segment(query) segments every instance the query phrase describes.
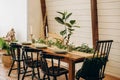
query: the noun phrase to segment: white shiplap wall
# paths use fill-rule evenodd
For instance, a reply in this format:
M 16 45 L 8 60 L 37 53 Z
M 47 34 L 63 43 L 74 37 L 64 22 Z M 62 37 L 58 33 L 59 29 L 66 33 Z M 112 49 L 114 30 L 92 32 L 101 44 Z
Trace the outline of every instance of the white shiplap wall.
M 107 73 L 120 78 L 120 0 L 97 0 L 98 14 L 98 19 L 99 35 L 99 39 L 112 39 L 114 40 L 111 51 L 109 57 L 109 61 L 107 65 L 106 72 Z
M 63 11 L 61 12 L 66 11 L 71 12 L 73 13 L 71 17 L 69 18 L 74 19 L 76 20 L 78 25 L 80 25 L 81 28 L 76 28 L 75 32 L 74 33 L 71 38 L 71 43 L 73 43 L 78 46 L 79 45 L 83 43 L 87 43 L 91 48 L 92 46 L 92 35 L 91 30 L 92 32 L 91 25 L 91 15 L 90 0 L 46 0 L 47 11 L 48 19 L 49 31 L 55 33 L 59 34 L 60 31 L 64 29 L 64 26 L 55 21 L 54 17 L 55 18 L 57 16 L 58 16 L 60 15 L 56 12 L 59 11 Z

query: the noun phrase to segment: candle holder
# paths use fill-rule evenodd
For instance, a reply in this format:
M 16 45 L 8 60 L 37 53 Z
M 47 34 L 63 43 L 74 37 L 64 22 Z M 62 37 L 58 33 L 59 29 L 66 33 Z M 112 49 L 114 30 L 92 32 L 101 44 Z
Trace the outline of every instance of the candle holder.
M 35 39 L 33 38 L 33 34 L 30 34 L 30 38 L 32 43 L 35 43 Z
M 30 34 L 30 39 L 34 38 L 33 37 L 33 34 Z

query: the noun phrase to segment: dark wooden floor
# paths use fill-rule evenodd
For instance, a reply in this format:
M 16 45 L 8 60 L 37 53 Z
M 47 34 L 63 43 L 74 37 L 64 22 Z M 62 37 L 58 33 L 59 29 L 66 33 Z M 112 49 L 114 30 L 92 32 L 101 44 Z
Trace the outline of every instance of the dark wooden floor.
M 7 75 L 8 75 L 9 68 L 7 68 L 3 66 L 2 62 L 0 61 L 0 80 L 17 80 L 17 72 L 16 71 L 14 71 L 11 73 L 11 76 L 9 77 Z M 104 80 L 120 80 L 120 79 L 116 78 L 112 76 L 108 75 L 105 76 Z M 61 76 L 58 78 L 58 80 L 65 80 L 65 77 L 64 76 Z M 31 80 L 31 77 L 26 77 L 25 80 Z M 43 74 L 41 74 L 42 76 Z M 51 80 L 53 80 L 52 78 Z M 22 78 L 22 75 L 21 75 Z M 37 80 L 37 79 L 34 79 Z M 42 73 L 42 72 L 41 72 Z

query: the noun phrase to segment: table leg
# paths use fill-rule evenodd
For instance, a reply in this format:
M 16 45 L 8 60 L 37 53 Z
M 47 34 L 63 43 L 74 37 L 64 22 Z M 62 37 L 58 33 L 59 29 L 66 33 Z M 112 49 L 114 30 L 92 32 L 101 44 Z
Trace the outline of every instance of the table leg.
M 69 80 L 75 80 L 75 63 L 73 61 L 69 61 Z

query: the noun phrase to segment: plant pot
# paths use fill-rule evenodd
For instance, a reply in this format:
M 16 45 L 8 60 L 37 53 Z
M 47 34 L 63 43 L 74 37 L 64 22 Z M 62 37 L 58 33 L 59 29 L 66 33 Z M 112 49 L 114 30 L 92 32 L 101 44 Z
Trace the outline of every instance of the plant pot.
M 12 60 L 10 55 L 4 54 L 2 56 L 2 62 L 5 67 L 10 67 L 12 63 Z

